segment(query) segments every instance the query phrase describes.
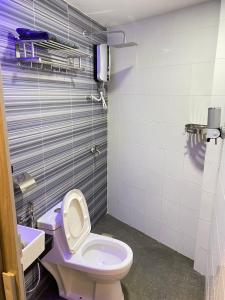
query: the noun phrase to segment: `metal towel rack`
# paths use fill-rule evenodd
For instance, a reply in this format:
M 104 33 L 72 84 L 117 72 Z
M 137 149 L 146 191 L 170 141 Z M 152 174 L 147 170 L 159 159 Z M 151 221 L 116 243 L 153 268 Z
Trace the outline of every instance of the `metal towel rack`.
M 91 55 L 79 49 L 79 46 L 66 43 L 62 43 L 57 41 L 51 40 L 25 40 L 17 39 L 15 45 L 15 55 L 19 66 L 29 66 L 32 68 L 40 69 L 44 69 L 52 71 L 63 71 L 68 72 L 85 71 L 85 67 L 83 67 L 82 62 L 82 58 L 91 58 Z

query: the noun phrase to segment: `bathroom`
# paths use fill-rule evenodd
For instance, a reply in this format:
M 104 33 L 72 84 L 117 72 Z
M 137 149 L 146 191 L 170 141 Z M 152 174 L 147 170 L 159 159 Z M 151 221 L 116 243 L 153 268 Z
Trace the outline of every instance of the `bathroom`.
M 1 179 L 0 184 L 0 269 L 2 274 L 0 282 L 0 299 L 55 300 L 63 299 L 108 300 L 225 300 L 225 271 L 224 267 L 225 247 L 225 152 L 223 148 L 225 133 L 225 84 L 225 0 L 118 1 L 62 0 L 0 0 L 0 158 Z

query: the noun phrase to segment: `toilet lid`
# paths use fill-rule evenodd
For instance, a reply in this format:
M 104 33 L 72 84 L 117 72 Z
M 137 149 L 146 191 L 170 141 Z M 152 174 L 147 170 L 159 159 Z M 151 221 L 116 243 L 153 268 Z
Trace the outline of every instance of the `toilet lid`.
M 74 253 L 78 249 L 81 244 L 86 238 L 89 233 L 90 233 L 91 227 L 90 219 L 87 204 L 84 196 L 80 190 L 74 189 L 67 193 L 64 198 L 62 204 L 61 208 L 62 220 L 62 226 L 63 226 L 66 239 L 70 253 Z

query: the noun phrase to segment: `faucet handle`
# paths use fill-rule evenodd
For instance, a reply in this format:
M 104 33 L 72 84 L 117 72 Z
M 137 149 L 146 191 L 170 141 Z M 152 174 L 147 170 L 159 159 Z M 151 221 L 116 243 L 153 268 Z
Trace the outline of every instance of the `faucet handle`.
M 99 149 L 98 145 L 96 145 L 96 153 L 99 155 L 101 152 Z
M 99 146 L 97 145 L 93 145 L 95 146 L 92 146 L 91 150 L 90 148 L 91 153 L 95 155 L 96 153 L 98 155 L 102 152 L 99 150 Z

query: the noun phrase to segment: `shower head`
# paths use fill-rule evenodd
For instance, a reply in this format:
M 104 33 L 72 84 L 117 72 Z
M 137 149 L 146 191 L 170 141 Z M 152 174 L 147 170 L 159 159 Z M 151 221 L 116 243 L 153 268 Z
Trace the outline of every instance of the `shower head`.
M 83 35 L 87 37 L 94 35 L 108 34 L 112 34 L 119 33 L 123 35 L 123 41 L 122 43 L 109 45 L 110 47 L 119 48 L 123 48 L 128 47 L 137 46 L 138 44 L 134 42 L 126 42 L 126 35 L 124 31 L 120 30 L 110 31 L 112 30 L 104 30 L 106 31 L 101 31 L 89 33 L 87 31 L 83 31 Z
M 137 46 L 138 44 L 134 42 L 128 42 L 126 43 L 115 44 L 113 45 L 109 45 L 110 47 L 119 48 L 124 48 L 128 47 Z

